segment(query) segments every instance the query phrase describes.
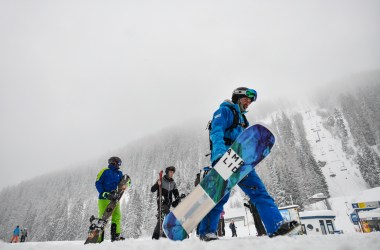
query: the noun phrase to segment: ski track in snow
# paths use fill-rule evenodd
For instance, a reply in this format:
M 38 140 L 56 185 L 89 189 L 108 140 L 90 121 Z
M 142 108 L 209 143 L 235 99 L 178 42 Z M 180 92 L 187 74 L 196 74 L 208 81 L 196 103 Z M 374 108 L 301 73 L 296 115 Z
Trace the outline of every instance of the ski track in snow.
M 287 249 L 298 250 L 318 250 L 322 249 L 335 250 L 374 249 L 379 249 L 380 243 L 380 233 L 363 234 L 329 235 L 317 236 L 307 236 L 279 237 L 271 239 L 267 237 L 263 237 L 259 238 L 255 237 L 228 238 L 210 242 L 202 242 L 195 238 L 179 242 L 175 242 L 164 239 L 157 241 L 153 241 L 149 238 L 139 239 L 128 239 L 124 241 L 112 243 L 108 241 L 99 244 L 83 245 L 83 241 L 39 242 L 32 242 L 12 244 L 0 242 L 0 249 L 5 250 L 48 250 L 52 249 L 57 250 L 80 250 L 117 249 L 139 250 L 143 249 L 168 250 L 194 249 L 201 250 L 242 249 L 273 250 Z

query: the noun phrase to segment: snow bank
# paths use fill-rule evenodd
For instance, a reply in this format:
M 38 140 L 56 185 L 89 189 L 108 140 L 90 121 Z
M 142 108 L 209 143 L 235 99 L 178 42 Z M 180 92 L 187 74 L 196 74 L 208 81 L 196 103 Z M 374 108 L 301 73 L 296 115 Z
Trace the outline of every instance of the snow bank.
M 375 187 L 377 188 L 374 188 L 362 191 L 357 194 L 355 194 L 351 200 L 351 203 L 369 202 L 374 201 L 380 201 L 380 187 Z
M 329 216 L 334 217 L 336 216 L 334 211 L 330 210 L 315 210 L 313 211 L 309 211 L 299 212 L 300 217 L 303 218 L 307 217 L 322 216 Z

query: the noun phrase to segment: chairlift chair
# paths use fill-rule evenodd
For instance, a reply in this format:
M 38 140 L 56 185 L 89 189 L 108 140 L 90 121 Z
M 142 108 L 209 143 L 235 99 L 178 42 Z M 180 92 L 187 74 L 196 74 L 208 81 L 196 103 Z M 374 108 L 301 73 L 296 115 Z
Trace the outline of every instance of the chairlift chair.
M 329 173 L 330 177 L 336 177 L 336 175 L 329 167 L 329 169 L 330 175 Z
M 342 171 L 347 171 L 347 169 L 344 164 L 344 163 L 343 161 L 340 169 Z

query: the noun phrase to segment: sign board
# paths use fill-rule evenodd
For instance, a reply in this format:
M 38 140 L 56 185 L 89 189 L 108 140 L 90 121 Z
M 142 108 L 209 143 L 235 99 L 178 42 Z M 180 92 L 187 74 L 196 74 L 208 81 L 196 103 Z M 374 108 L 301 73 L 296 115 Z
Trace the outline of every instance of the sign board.
M 352 207 L 355 209 L 367 209 L 376 208 L 380 207 L 380 201 L 373 201 L 369 202 L 364 202 L 356 203 L 352 203 Z
M 359 219 L 358 215 L 356 213 L 352 213 L 351 215 L 350 213 L 350 218 L 352 222 L 354 225 L 358 225 Z

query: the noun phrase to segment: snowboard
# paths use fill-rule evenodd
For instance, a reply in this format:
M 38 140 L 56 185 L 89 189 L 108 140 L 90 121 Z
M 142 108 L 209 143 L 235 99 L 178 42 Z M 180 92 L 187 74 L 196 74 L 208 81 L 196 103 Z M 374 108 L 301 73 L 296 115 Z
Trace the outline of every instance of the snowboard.
M 172 240 L 184 240 L 198 224 L 215 206 L 223 197 L 231 191 L 233 187 L 237 184 L 263 160 L 270 153 L 275 141 L 275 135 L 267 128 L 261 124 L 256 124 L 249 127 L 242 132 L 228 150 L 194 190 L 173 210 L 164 218 L 163 227 L 164 232 L 167 237 Z
M 88 237 L 85 242 L 84 244 L 93 243 L 97 243 L 99 237 L 103 232 L 107 224 L 109 218 L 111 217 L 114 210 L 119 201 L 120 200 L 130 181 L 130 177 L 127 175 L 123 175 L 123 176 L 118 185 L 117 190 L 116 190 L 119 198 L 116 200 L 111 200 L 101 218 L 97 218 L 93 215 L 91 216 L 90 221 L 91 225 L 90 225 L 88 233 Z

